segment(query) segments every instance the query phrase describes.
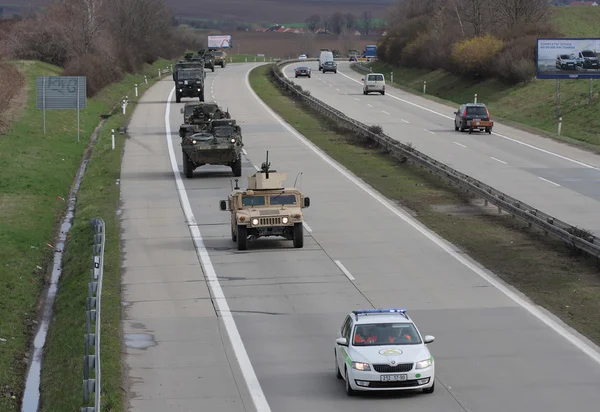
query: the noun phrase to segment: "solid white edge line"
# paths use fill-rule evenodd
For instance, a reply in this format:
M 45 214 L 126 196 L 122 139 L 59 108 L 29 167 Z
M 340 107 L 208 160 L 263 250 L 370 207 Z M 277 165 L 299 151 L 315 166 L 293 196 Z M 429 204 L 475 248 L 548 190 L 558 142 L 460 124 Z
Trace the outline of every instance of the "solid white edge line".
M 250 69 L 246 74 L 246 86 L 257 101 L 285 128 L 327 163 L 371 196 L 385 207 L 434 243 L 466 267 L 470 269 L 493 286 L 567 340 L 600 365 L 600 352 L 591 345 L 585 342 L 542 311 L 538 306 L 523 298 L 513 291 L 503 282 L 483 270 L 474 263 L 455 251 L 452 245 L 440 237 L 428 228 L 397 207 L 393 205 L 381 195 L 353 175 L 337 162 L 329 157 L 320 149 L 286 122 L 265 103 L 259 97 L 250 85 L 249 79 Z
M 248 155 L 246 149 L 244 148 L 242 148 L 242 152 L 246 157 Z
M 542 177 L 538 176 L 538 178 L 553 185 L 560 187 L 561 185 L 552 181 L 549 180 Z
M 371 107 L 375 107 L 373 106 L 371 106 L 373 105 L 367 103 L 367 106 Z
M 453 143 L 462 147 L 466 148 L 467 146 L 464 145 L 458 142 L 456 142 L 454 141 Z
M 426 131 L 431 134 L 435 134 L 436 133 L 427 129 L 423 129 Z
M 600 168 L 594 166 L 550 151 L 524 142 L 492 131 L 492 134 L 515 143 L 520 144 L 535 150 L 560 158 L 564 160 L 569 161 L 587 168 L 595 169 L 596 170 L 600 170 Z M 452 120 L 453 118 L 449 116 L 443 114 L 436 111 L 398 97 L 391 94 L 388 92 L 385 94 L 390 97 L 410 105 L 417 107 L 421 109 L 443 117 Z M 362 83 L 355 79 L 341 72 L 340 73 L 341 75 L 357 83 L 362 84 Z
M 381 110 L 383 111 L 382 112 L 388 115 L 390 115 L 390 113 L 386 111 Z
M 352 275 L 339 260 L 335 260 L 334 262 L 344 274 L 350 281 L 354 281 L 355 279 Z
M 504 164 L 509 164 L 506 162 L 501 160 L 494 157 L 490 157 L 491 159 L 501 163 Z
M 402 119 L 400 119 L 401 121 L 408 124 L 409 123 L 411 123 L 409 121 Z
M 219 315 L 222 319 L 241 370 L 257 412 L 270 412 L 271 410 L 251 363 L 220 284 L 209 255 L 204 245 L 200 230 L 196 221 L 181 177 L 176 159 L 171 136 L 170 114 L 171 101 L 175 90 L 174 86 L 168 97 L 165 112 L 165 135 L 167 142 L 171 166 L 174 176 L 180 201 L 195 247 L 198 257 L 210 288 L 214 297 L 214 301 L 219 311 Z
M 310 233 L 312 233 L 312 230 L 308 224 L 304 221 L 302 222 L 305 229 Z

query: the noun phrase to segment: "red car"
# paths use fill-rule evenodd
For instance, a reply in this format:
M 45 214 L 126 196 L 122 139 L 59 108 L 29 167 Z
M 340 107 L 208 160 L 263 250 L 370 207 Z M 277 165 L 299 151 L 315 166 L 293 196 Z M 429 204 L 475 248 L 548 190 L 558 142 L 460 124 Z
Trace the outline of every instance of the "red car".
M 311 70 L 309 67 L 301 66 L 302 67 L 297 67 L 295 70 L 295 76 L 296 78 L 300 76 L 306 76 L 310 78 L 311 76 Z

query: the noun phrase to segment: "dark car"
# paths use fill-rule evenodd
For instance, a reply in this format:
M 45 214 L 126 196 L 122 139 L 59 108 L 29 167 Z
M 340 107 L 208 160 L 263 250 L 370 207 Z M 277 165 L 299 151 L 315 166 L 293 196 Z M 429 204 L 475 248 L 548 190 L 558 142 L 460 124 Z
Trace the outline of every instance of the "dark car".
M 300 76 L 306 76 L 310 78 L 311 76 L 311 70 L 310 68 L 305 66 L 300 66 L 302 67 L 297 67 L 295 70 L 295 76 L 296 78 Z
M 327 61 L 323 63 L 322 68 L 322 72 L 324 73 L 328 71 L 332 71 L 335 73 L 337 73 L 337 63 L 333 61 Z
M 469 103 L 468 104 L 464 104 L 459 107 L 458 111 L 454 112 L 455 116 L 454 127 L 456 131 L 460 130 L 462 132 L 467 129 L 471 132 L 473 130 L 484 130 L 490 134 L 491 134 L 493 123 L 490 118 L 489 111 L 484 103 Z

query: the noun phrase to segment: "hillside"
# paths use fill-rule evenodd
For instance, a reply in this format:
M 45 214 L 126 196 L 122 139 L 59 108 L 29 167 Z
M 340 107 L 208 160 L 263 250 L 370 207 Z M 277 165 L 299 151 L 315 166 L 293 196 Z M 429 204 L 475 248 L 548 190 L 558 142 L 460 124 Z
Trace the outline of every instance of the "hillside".
M 261 0 L 164 0 L 166 4 L 172 8 L 178 17 L 212 20 L 230 20 L 238 22 L 255 23 L 295 23 L 303 21 L 312 14 L 329 15 L 339 11 L 359 15 L 369 10 L 374 18 L 384 18 L 389 7 L 396 0 Z M 43 6 L 49 4 L 52 0 L 29 0 L 21 7 L 26 8 L 30 6 Z M 14 7 L 14 1 L 6 0 L 6 4 Z M 4 6 L 0 0 L 0 8 Z

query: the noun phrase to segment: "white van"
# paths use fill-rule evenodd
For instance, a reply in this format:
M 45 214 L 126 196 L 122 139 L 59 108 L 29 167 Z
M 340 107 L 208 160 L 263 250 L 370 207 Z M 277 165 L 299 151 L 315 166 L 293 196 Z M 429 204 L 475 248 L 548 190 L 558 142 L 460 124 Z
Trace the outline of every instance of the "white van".
M 319 70 L 323 70 L 322 69 L 323 64 L 327 61 L 334 61 L 333 54 L 331 51 L 321 51 L 319 57 Z
M 367 94 L 371 92 L 378 92 L 384 95 L 385 93 L 385 78 L 383 74 L 379 73 L 369 73 L 362 79 L 363 83 L 363 94 Z

